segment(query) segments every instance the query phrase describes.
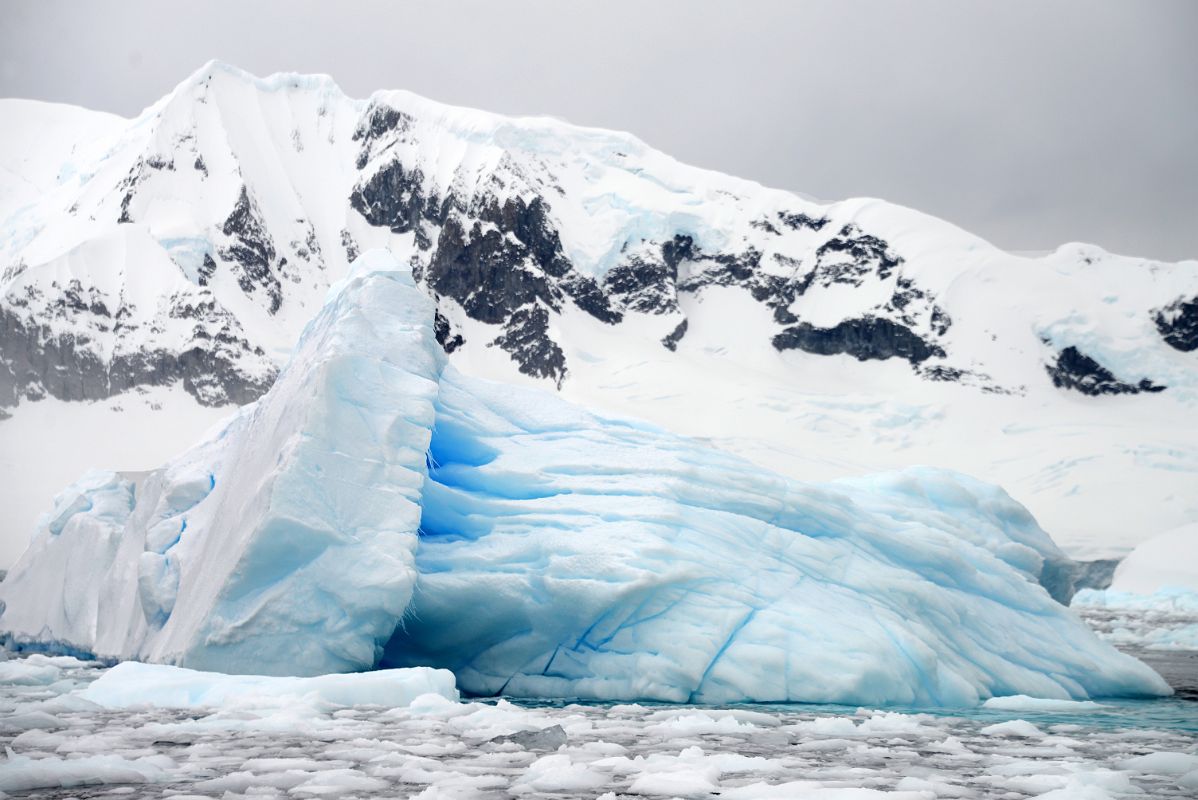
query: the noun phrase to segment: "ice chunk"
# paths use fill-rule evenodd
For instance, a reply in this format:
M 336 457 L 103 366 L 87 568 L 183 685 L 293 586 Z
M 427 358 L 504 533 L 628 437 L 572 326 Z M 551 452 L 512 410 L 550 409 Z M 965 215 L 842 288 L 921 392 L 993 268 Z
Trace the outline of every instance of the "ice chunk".
M 491 741 L 495 743 L 511 742 L 525 749 L 534 750 L 556 750 L 567 743 L 567 737 L 563 728 L 559 725 L 555 725 L 539 730 L 524 730 L 511 734 L 495 737 Z
M 708 796 L 718 790 L 716 784 L 706 775 L 701 772 L 685 771 L 644 774 L 636 778 L 627 790 L 631 794 L 673 797 Z
M 99 755 L 73 759 L 64 759 L 52 757 L 37 759 L 14 754 L 9 750 L 8 759 L 0 764 L 0 791 L 11 793 L 47 788 L 67 788 L 103 784 L 134 784 L 167 780 L 167 770 L 175 765 L 165 756 L 154 756 L 130 760 L 116 755 Z
M 1016 719 L 983 727 L 980 731 L 984 735 L 1004 737 L 1027 738 L 1044 738 L 1044 733 L 1031 723 L 1020 719 Z
M 62 678 L 62 672 L 58 667 L 48 664 L 40 664 L 35 662 L 14 660 L 0 662 L 0 684 L 19 685 L 43 685 L 52 683 Z
M 1092 701 L 1080 701 L 1060 700 L 1029 697 L 1025 695 L 1010 696 L 990 698 L 983 703 L 983 708 L 1006 711 L 1055 712 L 1084 712 L 1101 710 L 1108 707 Z
M 406 706 L 417 698 L 433 693 L 452 702 L 458 699 L 453 675 L 447 671 L 428 668 L 381 670 L 363 673 L 326 675 L 305 678 L 229 675 L 161 665 L 126 662 L 112 668 L 81 692 L 82 698 L 108 708 L 147 706 L 182 708 L 268 705 L 275 708 L 299 701 L 314 702 L 334 706 L 374 705 L 391 707 Z
M 1139 772 L 1163 775 L 1182 775 L 1198 770 L 1198 755 L 1178 752 L 1156 752 L 1127 759 L 1118 764 L 1120 769 Z
M 525 775 L 517 781 L 512 790 L 520 793 L 558 793 L 581 792 L 598 789 L 609 785 L 608 776 L 591 769 L 585 764 L 572 762 L 570 756 L 564 753 L 543 756 L 529 766 Z

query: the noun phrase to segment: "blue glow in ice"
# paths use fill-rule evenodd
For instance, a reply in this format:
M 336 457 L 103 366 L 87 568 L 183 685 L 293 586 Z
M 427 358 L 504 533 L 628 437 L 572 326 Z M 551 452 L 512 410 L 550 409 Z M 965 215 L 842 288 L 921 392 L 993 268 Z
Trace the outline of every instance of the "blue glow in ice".
M 1168 693 L 1159 675 L 1101 641 L 1036 583 L 1045 559 L 1060 555 L 1030 514 L 1000 489 L 954 473 L 921 469 L 828 484 L 802 484 L 651 426 L 589 413 L 544 391 L 478 381 L 447 367 L 433 333 L 433 305 L 387 253 L 365 254 L 310 325 L 272 390 L 208 439 L 159 470 L 138 477 L 96 472 L 62 495 L 30 549 L 0 586 L 0 628 L 19 642 L 54 641 L 94 653 L 227 672 L 303 675 L 417 664 L 452 669 L 464 691 L 485 694 L 713 703 L 772 701 L 959 706 L 1002 694 L 1064 699 Z

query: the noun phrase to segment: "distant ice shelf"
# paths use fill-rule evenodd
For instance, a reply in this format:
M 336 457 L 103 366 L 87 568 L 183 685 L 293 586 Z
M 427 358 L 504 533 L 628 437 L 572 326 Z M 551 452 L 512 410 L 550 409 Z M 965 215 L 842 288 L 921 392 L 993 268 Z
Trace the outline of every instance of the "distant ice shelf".
M 1024 695 L 1061 700 L 1169 693 L 1158 674 L 1100 640 L 1037 583 L 1046 562 L 1061 555 L 1027 510 L 998 488 L 955 473 L 925 469 L 828 484 L 802 484 L 647 424 L 590 413 L 545 391 L 481 381 L 447 366 L 435 333 L 433 303 L 388 252 L 364 254 L 307 328 L 273 388 L 194 448 L 157 470 L 142 474 L 92 473 L 60 494 L 31 547 L 0 587 L 0 627 L 17 645 L 56 645 L 109 658 L 132 659 L 225 672 L 296 676 L 415 665 L 452 670 L 462 691 L 473 694 L 712 703 L 783 701 L 961 706 L 996 696 Z

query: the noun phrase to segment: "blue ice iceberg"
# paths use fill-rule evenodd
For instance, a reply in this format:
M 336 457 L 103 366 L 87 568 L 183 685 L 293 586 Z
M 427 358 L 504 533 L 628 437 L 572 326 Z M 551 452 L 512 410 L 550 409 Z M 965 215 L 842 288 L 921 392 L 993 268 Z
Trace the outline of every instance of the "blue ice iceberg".
M 468 693 L 692 702 L 777 701 L 965 705 L 990 697 L 1020 694 L 1059 699 L 1168 693 L 1167 685 L 1150 669 L 1102 642 L 1036 583 L 1044 561 L 1060 554 L 1025 509 L 999 489 L 956 474 L 926 469 L 821 485 L 801 484 L 651 426 L 589 413 L 545 392 L 470 379 L 445 364 L 433 333 L 433 305 L 387 254 L 367 254 L 309 327 L 273 390 L 202 443 L 160 470 L 140 475 L 93 473 L 61 495 L 26 553 L 0 588 L 0 627 L 13 641 L 225 672 L 306 675 L 394 666 L 448 667 Z

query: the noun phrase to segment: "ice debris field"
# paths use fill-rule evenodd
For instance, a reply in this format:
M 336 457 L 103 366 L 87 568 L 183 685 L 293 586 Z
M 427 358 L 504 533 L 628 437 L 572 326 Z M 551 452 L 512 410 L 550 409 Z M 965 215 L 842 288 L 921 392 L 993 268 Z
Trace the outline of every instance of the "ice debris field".
M 476 695 L 711 703 L 787 701 L 970 707 L 992 696 L 1023 694 L 1052 699 L 1165 695 L 1171 691 L 1157 673 L 1104 642 L 1036 583 L 1045 565 L 1061 555 L 1028 512 L 998 488 L 952 473 L 924 469 L 827 484 L 802 484 L 648 425 L 594 415 L 544 392 L 471 379 L 448 367 L 434 337 L 432 304 L 388 252 L 364 255 L 307 329 L 271 391 L 160 470 L 138 474 L 92 473 L 61 494 L 25 555 L 0 586 L 0 627 L 13 643 L 112 659 L 134 659 L 230 673 L 308 675 L 413 666 L 449 668 L 463 691 Z
M 1183 701 L 1168 698 L 1143 705 L 1162 707 L 1155 716 L 1138 717 L 1104 703 L 998 698 L 967 714 L 944 715 L 849 707 L 767 706 L 723 708 L 626 704 L 520 706 L 507 701 L 457 702 L 450 675 L 441 671 L 386 671 L 312 679 L 219 676 L 166 666 L 126 663 L 109 670 L 71 658 L 34 655 L 0 662 L 0 742 L 9 753 L 0 763 L 0 793 L 44 797 L 265 798 L 368 797 L 469 798 L 569 797 L 806 798 L 813 800 L 932 800 L 936 798 L 1099 800 L 1134 797 L 1191 798 L 1198 789 L 1198 725 L 1176 709 Z

